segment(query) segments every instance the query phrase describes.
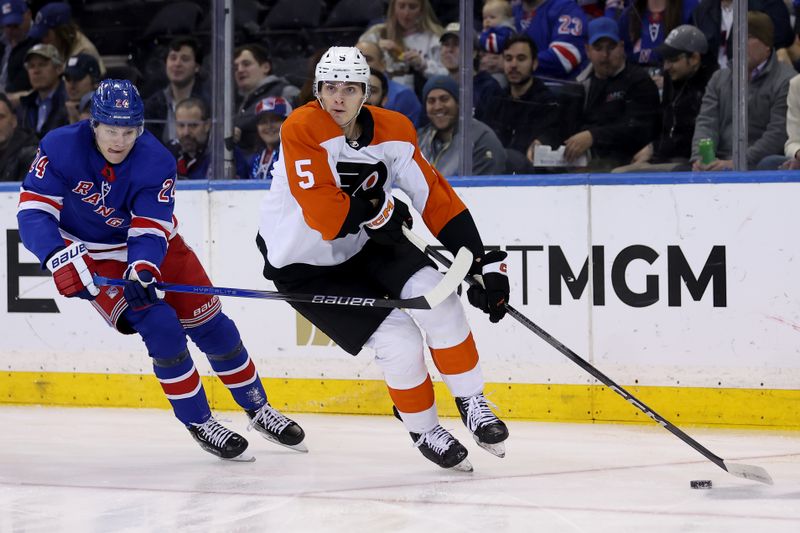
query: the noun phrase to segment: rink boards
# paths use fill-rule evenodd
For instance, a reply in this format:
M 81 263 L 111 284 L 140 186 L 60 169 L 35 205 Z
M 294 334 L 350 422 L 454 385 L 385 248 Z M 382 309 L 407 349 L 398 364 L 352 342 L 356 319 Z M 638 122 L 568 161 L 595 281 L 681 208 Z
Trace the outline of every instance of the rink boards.
M 513 306 L 672 422 L 716 425 L 800 428 L 800 241 L 795 233 L 800 226 L 800 184 L 793 174 L 762 173 L 704 175 L 546 176 L 453 179 L 459 193 L 469 206 L 487 244 L 508 250 Z M 0 290 L 6 303 L 2 311 L 0 403 L 167 407 L 139 338 L 115 334 L 86 302 L 59 298 L 49 277 L 40 274 L 34 258 L 19 243 L 15 213 L 18 193 L 11 183 L 0 187 L 0 254 Z M 355 358 L 345 354 L 283 302 L 227 298 L 223 308 L 236 322 L 266 384 L 272 403 L 294 411 L 353 413 L 389 413 L 390 403 L 378 369 L 367 350 Z M 520 324 L 508 318 L 495 325 L 465 302 L 492 400 L 507 417 L 548 420 L 637 422 L 646 418 Z M 178 229 L 195 249 L 218 286 L 274 290 L 260 275 L 263 262 L 254 244 L 260 200 L 266 192 L 264 183 L 180 182 L 177 197 Z M 236 407 L 192 345 L 194 357 L 216 409 Z M 444 388 L 436 383 L 441 413 L 456 414 Z M 433 241 L 418 218 L 414 230 Z

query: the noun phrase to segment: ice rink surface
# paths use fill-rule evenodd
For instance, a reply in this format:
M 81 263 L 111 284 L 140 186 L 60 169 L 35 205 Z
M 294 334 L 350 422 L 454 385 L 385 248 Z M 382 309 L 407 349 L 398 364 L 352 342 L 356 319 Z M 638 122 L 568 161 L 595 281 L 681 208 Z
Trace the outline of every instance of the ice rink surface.
M 399 421 L 391 417 L 293 414 L 307 433 L 308 454 L 300 454 L 265 441 L 253 432 L 247 432 L 244 413 L 220 413 L 217 418 L 248 438 L 255 463 L 226 463 L 202 451 L 169 411 L 25 407 L 0 406 L 0 532 L 321 532 L 563 532 L 800 532 L 800 432 L 683 429 L 724 460 L 761 466 L 770 472 L 776 485 L 770 486 L 730 476 L 659 426 L 560 424 L 510 421 L 506 458 L 496 458 L 476 446 L 459 419 L 442 420 L 468 448 L 475 471 L 471 474 L 441 470 L 418 454 Z M 713 480 L 712 490 L 690 490 L 689 481 L 697 479 Z

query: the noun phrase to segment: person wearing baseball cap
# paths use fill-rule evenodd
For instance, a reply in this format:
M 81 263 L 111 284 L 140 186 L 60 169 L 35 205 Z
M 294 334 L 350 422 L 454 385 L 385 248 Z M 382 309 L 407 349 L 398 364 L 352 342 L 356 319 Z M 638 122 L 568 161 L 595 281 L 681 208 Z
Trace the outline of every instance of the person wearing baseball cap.
M 772 156 L 783 154 L 787 135 L 787 98 L 790 80 L 797 74 L 792 66 L 778 61 L 774 48 L 774 28 L 771 18 L 763 12 L 749 11 L 747 15 L 748 30 L 747 51 L 747 67 L 750 74 L 748 85 L 747 112 L 748 147 L 745 154 L 747 169 L 756 169 Z M 719 69 L 709 80 L 700 111 L 697 116 L 692 144 L 692 169 L 696 171 L 733 170 L 733 129 L 732 116 L 734 104 L 732 94 L 732 69 Z M 711 139 L 715 147 L 715 159 L 710 162 L 702 162 L 698 145 L 700 139 Z
M 278 96 L 270 96 L 260 100 L 256 105 L 255 110 L 258 135 L 264 146 L 259 152 L 254 155 L 251 163 L 249 178 L 254 179 L 271 179 L 271 171 L 279 153 L 280 131 L 281 126 L 292 111 L 292 106 L 285 98 Z
M 79 115 L 80 111 L 79 104 L 82 96 L 95 90 L 100 80 L 100 73 L 99 64 L 93 56 L 83 53 L 68 58 L 63 77 L 67 94 L 66 106 L 71 124 L 80 120 Z
M 461 138 L 458 130 L 459 112 L 459 86 L 451 76 L 433 76 L 427 80 L 422 90 L 423 101 L 430 123 L 418 130 L 419 148 L 423 155 L 445 176 L 458 175 L 459 169 Z M 472 117 L 468 124 L 472 137 L 472 175 L 491 175 L 504 174 L 506 167 L 506 152 L 500 141 L 490 127 Z
M 25 0 L 1 0 L 0 5 L 0 24 L 2 28 L 4 41 L 7 54 L 0 54 L 0 89 L 6 93 L 13 105 L 17 105 L 20 97 L 30 90 L 30 83 L 24 66 L 25 56 L 28 51 L 37 41 L 27 36 L 32 22 L 32 14 Z
M 585 85 L 586 97 L 579 131 L 565 140 L 564 159 L 570 163 L 585 155 L 591 155 L 588 170 L 604 172 L 630 162 L 633 156 L 653 140 L 658 131 L 657 127 L 661 105 L 657 87 L 646 70 L 636 64 L 626 64 L 626 56 L 616 20 L 606 17 L 598 17 L 588 24 L 588 40 L 585 49 L 591 63 L 591 71 L 583 74 L 577 78 Z
M 82 31 L 78 25 L 73 19 L 70 5 L 65 2 L 52 2 L 43 6 L 36 14 L 33 24 L 28 32 L 28 36 L 43 43 L 54 45 L 63 58 L 75 56 L 83 52 L 94 56 L 99 64 L 101 76 L 105 74 L 105 65 L 96 47 Z
M 612 172 L 649 171 L 667 171 L 688 170 L 696 118 L 699 113 L 706 87 L 711 76 L 716 69 L 704 62 L 703 56 L 708 50 L 708 44 L 703 33 L 697 27 L 690 25 L 682 25 L 673 29 L 657 49 L 658 54 L 663 60 L 664 82 L 662 100 L 663 106 L 661 126 L 658 137 L 632 157 L 631 164 L 616 168 Z
M 59 52 L 53 45 L 40 43 L 30 48 L 25 57 L 25 64 L 32 90 L 29 94 L 20 98 L 20 104 L 18 110 L 19 121 L 23 126 L 35 131 L 40 138 L 51 129 L 65 125 L 69 123 L 67 111 L 65 105 L 67 96 L 65 86 L 61 78 L 63 71 L 63 60 Z

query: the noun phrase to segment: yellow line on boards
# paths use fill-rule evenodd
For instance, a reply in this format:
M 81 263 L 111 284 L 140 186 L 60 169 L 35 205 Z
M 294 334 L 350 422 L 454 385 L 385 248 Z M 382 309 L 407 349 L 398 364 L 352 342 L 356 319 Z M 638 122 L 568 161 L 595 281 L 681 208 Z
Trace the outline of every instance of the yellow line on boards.
M 674 424 L 725 427 L 775 429 L 800 429 L 800 390 L 765 389 L 701 388 L 625 386 L 627 390 Z M 24 404 L 87 407 L 117 407 L 170 408 L 158 383 L 153 375 L 37 372 L 6 372 L 0 373 L 0 404 Z M 487 383 L 485 392 L 502 418 L 558 422 L 653 423 L 648 417 L 604 386 L 582 385 L 504 383 Z M 270 402 L 279 409 L 290 412 L 387 415 L 391 413 L 391 404 L 384 382 L 375 380 L 356 380 L 289 378 L 264 378 L 264 383 Z M 239 408 L 221 382 L 213 376 L 203 376 L 203 382 L 211 407 L 216 410 L 235 410 Z M 435 382 L 438 411 L 443 416 L 459 416 L 444 383 Z

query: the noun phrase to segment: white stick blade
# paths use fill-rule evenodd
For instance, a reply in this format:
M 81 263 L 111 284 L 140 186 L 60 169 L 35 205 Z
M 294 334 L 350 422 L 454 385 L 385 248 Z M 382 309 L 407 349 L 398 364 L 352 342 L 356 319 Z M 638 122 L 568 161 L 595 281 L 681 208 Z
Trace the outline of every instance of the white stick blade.
M 742 464 L 724 462 L 725 468 L 732 475 L 746 479 L 756 481 L 770 485 L 775 484 L 767 471 L 763 468 L 758 466 Z
M 473 261 L 473 254 L 466 248 L 462 246 L 459 250 L 452 264 L 449 269 L 445 274 L 443 280 L 433 289 L 429 293 L 425 294 L 425 298 L 429 304 L 431 308 L 436 307 L 455 291 L 464 279 L 472 265 Z

